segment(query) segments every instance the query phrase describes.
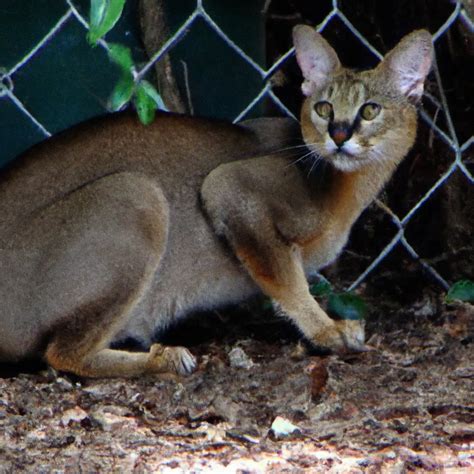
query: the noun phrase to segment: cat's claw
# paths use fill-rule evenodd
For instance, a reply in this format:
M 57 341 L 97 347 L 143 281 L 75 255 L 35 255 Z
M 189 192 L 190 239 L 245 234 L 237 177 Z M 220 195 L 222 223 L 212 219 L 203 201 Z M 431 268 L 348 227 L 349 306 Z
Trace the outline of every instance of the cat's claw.
M 192 354 L 188 349 L 181 347 L 175 348 L 180 350 L 179 355 L 179 361 L 176 368 L 178 373 L 181 375 L 186 375 L 190 374 L 196 370 L 197 364 L 196 358 Z
M 181 347 L 166 347 L 159 344 L 154 344 L 150 349 L 148 365 L 148 372 L 169 372 L 181 375 L 189 375 L 196 369 L 197 363 L 195 358 L 188 349 Z

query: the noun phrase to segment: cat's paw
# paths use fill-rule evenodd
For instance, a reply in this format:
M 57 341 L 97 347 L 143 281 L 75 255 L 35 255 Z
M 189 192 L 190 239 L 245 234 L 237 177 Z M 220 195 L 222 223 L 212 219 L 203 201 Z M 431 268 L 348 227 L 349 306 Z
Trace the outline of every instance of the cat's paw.
M 365 322 L 363 319 L 353 320 L 344 319 L 335 321 L 335 324 L 338 330 L 342 334 L 347 351 L 352 352 L 366 352 L 372 349 L 365 345 Z
M 362 352 L 369 350 L 365 345 L 364 341 L 365 337 L 364 326 L 364 322 L 359 320 L 339 320 L 333 322 L 323 328 L 315 334 L 311 340 L 312 344 L 319 348 L 328 349 L 335 353 Z
M 196 360 L 189 350 L 183 347 L 167 347 L 160 344 L 155 344 L 150 348 L 147 365 L 147 372 L 152 373 L 173 373 L 181 375 L 189 375 L 196 369 L 197 365 Z
M 326 325 L 319 330 L 311 339 L 310 341 L 316 348 L 321 349 L 329 350 L 333 352 L 340 353 L 346 351 L 346 347 L 342 333 L 338 327 L 332 321 L 331 324 Z

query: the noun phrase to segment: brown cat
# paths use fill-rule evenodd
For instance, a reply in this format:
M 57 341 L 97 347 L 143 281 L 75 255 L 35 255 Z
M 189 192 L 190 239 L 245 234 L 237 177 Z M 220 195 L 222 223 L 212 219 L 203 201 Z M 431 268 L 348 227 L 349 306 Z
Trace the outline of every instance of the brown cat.
M 186 374 L 195 368 L 195 358 L 185 349 L 153 345 L 147 354 L 109 349 L 110 343 L 130 336 L 150 346 L 154 334 L 189 312 L 239 301 L 261 290 L 273 299 L 311 342 L 337 351 L 362 348 L 364 335 L 359 322 L 332 321 L 309 293 L 306 277 L 335 259 L 347 240 L 352 224 L 377 194 L 414 142 L 417 122 L 415 103 L 420 99 L 432 56 L 431 36 L 424 30 L 407 35 L 373 71 L 357 72 L 342 68 L 332 47 L 309 26 L 297 26 L 293 32 L 297 58 L 304 76 L 303 91 L 306 96 L 301 115 L 301 131 L 312 161 L 323 160 L 329 164 L 319 186 L 304 167 L 295 165 L 294 150 L 282 152 L 291 133 L 286 121 L 263 120 L 250 127 L 169 114 L 160 115 L 150 127 L 143 127 L 132 117 L 121 114 L 83 124 L 30 150 L 0 177 L 0 360 L 13 361 L 40 353 L 53 368 L 91 377 L 131 376 L 170 371 Z

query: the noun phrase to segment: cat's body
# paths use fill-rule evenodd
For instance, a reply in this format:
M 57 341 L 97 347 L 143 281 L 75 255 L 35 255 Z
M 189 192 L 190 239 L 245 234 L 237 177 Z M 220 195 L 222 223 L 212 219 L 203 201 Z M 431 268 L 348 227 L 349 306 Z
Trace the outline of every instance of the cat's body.
M 412 145 L 416 134 L 416 110 L 410 102 L 420 96 L 431 58 L 431 39 L 427 32 L 418 32 L 405 39 L 375 71 L 358 74 L 342 69 L 332 48 L 308 26 L 295 29 L 296 54 L 306 80 L 302 89 L 308 97 L 302 109 L 301 128 L 309 150 L 330 162 L 318 187 L 305 170 L 295 164 L 294 150 L 284 151 L 294 133 L 285 121 L 264 121 L 255 124 L 253 131 L 240 126 L 174 115 L 159 116 L 153 125 L 146 129 L 127 116 L 117 116 L 77 128 L 32 150 L 0 178 L 0 300 L 0 360 L 17 360 L 41 351 L 51 366 L 87 376 L 128 376 L 172 370 L 184 373 L 193 370 L 195 361 L 186 349 L 153 346 L 149 353 L 130 353 L 107 348 L 112 341 L 131 336 L 148 345 L 156 331 L 165 328 L 171 321 L 192 311 L 239 301 L 261 290 L 271 297 L 313 343 L 338 350 L 363 346 L 363 331 L 355 322 L 333 322 L 309 294 L 306 276 L 332 261 L 342 249 L 354 220 L 372 200 Z
M 194 309 L 209 308 L 240 300 L 257 292 L 257 287 L 213 231 L 201 206 L 199 193 L 204 179 L 216 166 L 229 160 L 242 159 L 288 146 L 295 132 L 294 125 L 284 118 L 256 122 L 262 130 L 255 133 L 250 129 L 223 122 L 169 114 L 159 114 L 154 123 L 144 128 L 132 114 L 118 114 L 102 119 L 95 119 L 39 145 L 19 159 L 0 179 L 0 296 L 2 316 L 6 313 L 1 332 L 9 337 L 0 339 L 0 355 L 13 358 L 25 357 L 40 348 L 53 324 L 59 323 L 64 316 L 63 310 L 64 298 L 78 301 L 72 306 L 81 306 L 84 293 L 88 295 L 92 289 L 85 286 L 98 286 L 97 293 L 102 292 L 101 283 L 108 279 L 97 267 L 101 258 L 107 258 L 108 237 L 120 244 L 128 237 L 114 232 L 113 224 L 122 225 L 113 214 L 116 203 L 113 195 L 138 212 L 151 206 L 147 194 L 156 192 L 156 199 L 166 201 L 167 222 L 163 227 L 167 234 L 166 251 L 160 259 L 160 271 L 151 281 L 147 292 L 152 298 L 137 298 L 126 325 L 113 340 L 133 337 L 148 346 L 156 330 L 164 329 L 173 320 Z M 99 204 L 103 204 L 105 214 L 113 216 L 93 223 L 94 229 L 103 224 L 104 254 L 97 253 L 98 241 L 86 235 L 90 205 L 80 200 L 62 211 L 58 209 L 69 199 L 87 193 L 87 189 L 109 181 L 110 196 L 101 198 L 99 189 L 93 193 Z M 58 264 L 62 236 L 66 239 L 64 260 Z M 278 127 L 278 132 L 274 138 L 266 135 L 263 130 L 271 126 L 272 133 Z M 87 268 L 77 271 L 88 258 Z M 73 239 L 79 240 L 75 252 Z M 180 179 L 179 187 L 175 180 L 178 175 Z M 133 151 L 128 145 L 134 143 Z

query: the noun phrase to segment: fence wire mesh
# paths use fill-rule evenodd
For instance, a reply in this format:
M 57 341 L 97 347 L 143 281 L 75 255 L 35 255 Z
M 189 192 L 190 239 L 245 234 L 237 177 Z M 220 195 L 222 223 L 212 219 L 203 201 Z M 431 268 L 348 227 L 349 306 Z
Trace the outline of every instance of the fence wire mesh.
M 450 287 L 448 281 L 430 264 L 420 257 L 405 235 L 406 226 L 441 186 L 446 183 L 456 170 L 460 171 L 470 183 L 474 185 L 474 177 L 465 165 L 466 152 L 473 143 L 473 135 L 463 143 L 459 141 L 450 112 L 439 71 L 435 62 L 434 75 L 439 91 L 439 100 L 429 93 L 425 93 L 425 100 L 431 102 L 437 111 L 433 115 L 423 108 L 420 112 L 421 118 L 440 139 L 446 144 L 452 155 L 451 165 L 405 215 L 399 216 L 383 203 L 377 200 L 377 204 L 389 217 L 398 230 L 395 235 L 366 268 L 346 289 L 354 290 L 371 274 L 392 251 L 398 245 L 403 246 L 411 257 L 415 260 L 444 288 Z M 290 49 L 268 68 L 261 67 L 232 40 L 206 10 L 202 0 L 196 0 L 195 9 L 187 19 L 169 38 L 141 69 L 132 71 L 136 82 L 140 81 L 154 65 L 175 47 L 186 35 L 198 19 L 203 20 L 231 49 L 251 66 L 261 77 L 263 86 L 256 96 L 234 117 L 234 123 L 244 119 L 255 106 L 264 98 L 268 98 L 286 115 L 295 119 L 296 117 L 274 92 L 271 79 L 294 54 L 294 48 Z M 8 70 L 0 70 L 0 100 L 8 100 L 23 113 L 46 138 L 51 136 L 51 132 L 29 111 L 28 107 L 15 93 L 15 74 L 19 71 L 43 49 L 48 47 L 48 43 L 70 22 L 78 22 L 85 30 L 89 29 L 88 21 L 80 12 L 72 0 L 65 0 L 65 12 L 50 30 L 24 57 Z M 383 56 L 358 30 L 345 15 L 337 0 L 332 0 L 332 8 L 322 22 L 314 27 L 321 33 L 337 18 L 354 35 L 361 44 L 380 60 Z M 454 1 L 452 13 L 432 36 L 435 45 L 456 22 L 462 22 L 470 32 L 474 32 L 474 23 L 460 1 Z M 443 131 L 437 124 L 437 117 L 440 111 L 444 114 L 447 125 L 447 131 Z M 99 45 L 107 51 L 109 47 L 105 40 L 100 40 Z

